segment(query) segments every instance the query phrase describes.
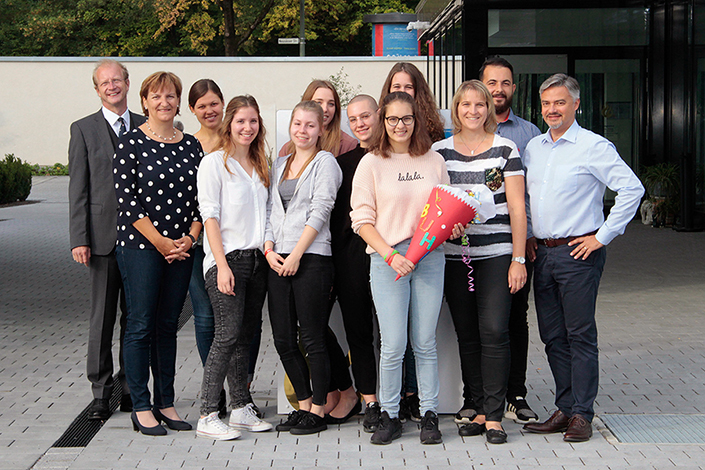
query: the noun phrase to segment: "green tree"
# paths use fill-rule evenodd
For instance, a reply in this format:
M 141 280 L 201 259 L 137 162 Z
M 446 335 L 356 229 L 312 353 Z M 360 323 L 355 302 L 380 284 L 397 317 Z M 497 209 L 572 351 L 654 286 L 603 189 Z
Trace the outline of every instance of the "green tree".
M 364 15 L 394 12 L 412 12 L 417 0 L 353 0 L 349 1 L 331 0 L 305 0 L 306 16 L 306 54 L 314 56 L 329 55 L 369 55 L 371 51 L 371 25 L 363 22 Z M 285 55 L 298 54 L 298 49 L 293 46 L 277 46 L 277 37 L 299 37 L 299 0 L 280 0 L 265 20 L 262 27 L 261 41 L 252 48 L 257 55 Z

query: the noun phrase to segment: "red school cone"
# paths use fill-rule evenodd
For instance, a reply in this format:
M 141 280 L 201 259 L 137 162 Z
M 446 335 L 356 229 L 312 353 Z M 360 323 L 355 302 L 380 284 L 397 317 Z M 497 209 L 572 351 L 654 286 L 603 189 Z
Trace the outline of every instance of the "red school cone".
M 446 185 L 436 185 L 432 190 L 427 202 L 422 211 L 419 224 L 411 240 L 410 245 L 404 257 L 416 265 L 428 254 L 449 238 L 455 225 L 459 222 L 464 226 L 474 219 L 479 211 L 481 203 L 461 189 Z M 397 275 L 396 281 L 402 276 Z

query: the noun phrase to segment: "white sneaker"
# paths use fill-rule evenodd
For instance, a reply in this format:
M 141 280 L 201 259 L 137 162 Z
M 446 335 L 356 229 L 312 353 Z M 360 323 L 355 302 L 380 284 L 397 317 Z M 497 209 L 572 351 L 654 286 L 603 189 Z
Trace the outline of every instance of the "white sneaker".
M 229 421 L 229 426 L 233 428 L 243 429 L 252 432 L 259 432 L 268 431 L 273 428 L 272 424 L 258 418 L 251 404 L 248 404 L 241 408 L 232 410 Z
M 231 440 L 241 438 L 241 432 L 228 426 L 218 418 L 218 410 L 204 417 L 199 419 L 197 426 L 197 436 L 204 437 L 216 440 Z

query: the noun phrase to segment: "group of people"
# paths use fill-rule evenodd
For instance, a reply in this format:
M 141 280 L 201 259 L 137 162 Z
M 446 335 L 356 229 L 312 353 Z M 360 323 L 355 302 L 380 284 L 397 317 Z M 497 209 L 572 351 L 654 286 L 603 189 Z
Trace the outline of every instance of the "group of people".
M 387 445 L 402 435 L 404 419 L 419 421 L 421 444 L 442 443 L 437 414 L 439 390 L 436 330 L 444 294 L 458 335 L 464 404 L 455 416 L 460 436 L 486 435 L 488 443 L 504 444 L 503 416 L 524 424 L 531 433 L 565 432 L 565 441 L 589 440 L 598 380 L 595 300 L 605 257 L 605 245 L 624 231 L 644 192 L 641 184 L 608 141 L 576 124 L 580 88 L 574 78 L 556 73 L 540 89 L 543 118 L 550 129 L 546 133 L 511 112 L 515 88 L 512 65 L 497 56 L 484 62 L 479 79 L 462 82 L 451 102 L 452 134 L 448 139 L 428 83 L 414 65 L 400 61 L 389 72 L 379 100 L 359 94 L 347 105 L 347 118 L 354 138 L 341 130 L 343 110 L 336 88 L 326 80 L 313 80 L 290 115 L 289 140 L 274 159 L 268 159 L 265 129 L 256 99 L 244 94 L 226 103 L 216 82 L 204 78 L 192 85 L 187 101 L 202 127 L 192 136 L 175 127 L 180 110 L 182 83 L 172 72 L 157 72 L 146 78 L 139 90 L 144 118 L 127 110 L 128 71 L 121 63 L 106 59 L 97 64 L 92 78 L 103 109 L 72 124 L 69 152 L 72 255 L 76 261 L 91 268 L 91 316 L 87 367 L 94 394 L 88 418 L 107 419 L 113 384 L 111 342 L 119 302 L 121 307 L 121 410 L 130 411 L 134 429 L 152 435 L 193 428 L 174 409 L 174 383 L 178 319 L 188 290 L 193 301 L 198 351 L 204 367 L 197 435 L 218 440 L 237 439 L 243 431 L 271 431 L 248 391 L 257 355 L 265 298 L 276 349 L 296 395 L 298 406 L 275 430 L 300 435 L 317 433 L 351 418 L 364 410 L 363 428 L 373 444 Z M 496 215 L 483 224 L 455 225 L 449 241 L 414 264 L 404 257 L 431 189 L 440 183 L 471 192 L 483 186 L 493 194 Z M 543 424 L 527 403 L 528 293 L 533 270 L 540 333 L 556 383 L 556 412 Z M 350 362 L 327 323 L 336 300 L 341 308 Z M 619 194 L 606 221 L 601 209 L 605 186 Z M 379 362 L 374 351 L 374 321 L 380 333 Z M 225 381 L 232 411 L 226 425 Z

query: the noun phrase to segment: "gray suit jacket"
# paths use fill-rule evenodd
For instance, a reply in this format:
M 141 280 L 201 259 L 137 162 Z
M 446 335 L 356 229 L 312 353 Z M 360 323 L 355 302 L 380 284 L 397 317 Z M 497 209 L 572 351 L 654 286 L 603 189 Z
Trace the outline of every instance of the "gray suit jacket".
M 70 127 L 69 162 L 70 245 L 72 249 L 78 246 L 89 246 L 92 254 L 106 256 L 115 248 L 117 236 L 117 202 L 114 189 L 112 160 L 115 152 L 109 128 L 101 110 L 75 122 Z M 145 117 L 130 112 L 131 128 L 137 127 L 146 121 Z

